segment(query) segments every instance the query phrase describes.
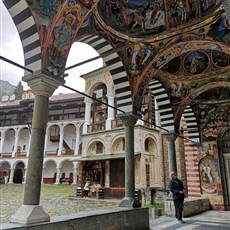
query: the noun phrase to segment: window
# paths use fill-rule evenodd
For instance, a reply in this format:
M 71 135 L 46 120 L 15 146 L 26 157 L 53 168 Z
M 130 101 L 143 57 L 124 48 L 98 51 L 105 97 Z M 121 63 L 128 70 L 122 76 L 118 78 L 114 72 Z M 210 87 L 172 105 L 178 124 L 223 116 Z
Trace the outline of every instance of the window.
M 96 145 L 96 154 L 102 154 L 103 152 L 103 144 L 101 142 L 97 142 Z

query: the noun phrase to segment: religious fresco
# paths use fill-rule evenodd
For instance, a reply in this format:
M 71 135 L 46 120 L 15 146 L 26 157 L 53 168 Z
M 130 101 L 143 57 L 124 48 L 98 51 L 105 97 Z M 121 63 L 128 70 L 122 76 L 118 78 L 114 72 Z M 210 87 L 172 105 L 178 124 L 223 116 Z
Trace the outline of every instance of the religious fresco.
M 101 0 L 98 6 L 98 10 L 101 16 L 106 23 L 115 29 L 121 32 L 126 34 L 145 35 L 154 34 L 158 34 L 162 32 L 171 28 L 179 27 L 184 24 L 196 18 L 204 16 L 207 11 L 207 13 L 219 2 L 216 0 L 168 0 L 164 1 L 160 0 L 126 0 L 128 1 L 120 0 L 116 1 L 108 0 Z
M 220 173 L 219 162 L 217 145 L 216 141 L 212 141 L 208 142 L 204 142 L 199 146 L 198 151 L 198 156 L 199 168 L 201 185 L 201 189 L 203 194 L 222 194 L 222 189 L 220 177 Z
M 179 56 L 175 58 L 167 63 L 166 64 L 163 68 L 163 70 L 164 70 L 169 73 L 171 74 L 175 74 L 180 70 L 181 66 L 181 57 Z
M 225 67 L 229 65 L 230 63 L 230 56 L 223 52 L 214 50 L 213 52 L 212 50 L 212 59 L 214 64 L 218 67 Z
M 227 130 L 224 134 L 221 140 L 221 145 L 223 149 L 223 152 L 230 152 L 230 130 Z
M 84 14 L 80 5 L 73 5 L 75 6 L 65 8 L 65 9 L 56 24 L 52 31 L 52 36 L 49 42 L 48 49 L 48 68 L 49 72 L 53 72 L 53 73 L 56 77 L 65 64 L 67 58 L 68 52 L 67 52 L 72 44 L 76 28 L 82 23 L 84 16 Z
M 93 5 L 94 4 L 98 1 L 96 0 L 79 0 L 80 3 L 89 9 L 91 9 Z
M 26 0 L 32 10 L 35 11 L 42 16 L 54 17 L 57 12 L 63 1 L 53 0 Z
M 127 58 L 125 59 L 129 61 L 126 61 L 126 62 L 128 69 L 129 74 L 133 76 L 139 75 L 141 72 L 150 61 L 156 53 L 155 48 L 154 46 L 149 43 L 140 43 L 142 44 L 137 44 L 132 46 L 127 49 L 126 54 Z
M 214 23 L 210 26 L 210 29 L 207 35 L 215 39 L 216 40 L 222 41 L 226 43 L 226 44 L 230 44 L 230 19 L 228 19 L 223 16 L 222 16 Z
M 220 172 L 219 165 L 219 161 L 218 159 L 214 159 L 213 156 L 204 156 L 199 162 L 199 169 L 201 185 L 201 192 L 204 194 L 222 194 L 222 190 Z M 208 145 L 210 146 L 210 142 Z
M 202 140 L 216 140 L 219 134 L 223 128 L 230 125 L 229 119 L 230 121 L 230 110 L 229 106 L 230 96 L 230 87 L 216 87 L 201 94 L 192 102 L 192 106 L 195 114 L 197 118 L 199 129 L 201 130 Z M 209 103 L 207 103 L 207 98 L 209 98 Z
M 169 97 L 172 104 L 175 105 L 179 103 L 188 95 L 188 91 L 187 87 L 184 83 L 180 82 L 172 82 L 169 87 L 168 92 Z
M 209 64 L 209 60 L 206 54 L 202 52 L 198 51 L 194 51 L 196 52 L 189 52 L 186 56 L 184 60 L 184 67 L 187 73 L 192 74 L 200 74 L 206 70 Z

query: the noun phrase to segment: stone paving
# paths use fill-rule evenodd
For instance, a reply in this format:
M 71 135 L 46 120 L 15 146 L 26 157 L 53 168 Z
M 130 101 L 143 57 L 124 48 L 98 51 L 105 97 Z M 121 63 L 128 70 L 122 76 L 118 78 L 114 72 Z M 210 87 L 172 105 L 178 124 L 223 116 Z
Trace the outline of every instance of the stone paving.
M 76 186 L 66 185 L 43 185 L 41 191 L 41 198 L 40 203 L 45 211 L 51 216 L 57 216 L 76 212 L 83 211 L 94 210 L 103 208 L 118 207 L 120 200 L 102 200 L 92 199 L 76 198 Z M 12 185 L 9 184 L 5 185 L 0 185 L 0 223 L 4 223 L 8 222 L 10 217 L 16 212 L 23 203 L 23 193 L 24 185 L 18 184 Z

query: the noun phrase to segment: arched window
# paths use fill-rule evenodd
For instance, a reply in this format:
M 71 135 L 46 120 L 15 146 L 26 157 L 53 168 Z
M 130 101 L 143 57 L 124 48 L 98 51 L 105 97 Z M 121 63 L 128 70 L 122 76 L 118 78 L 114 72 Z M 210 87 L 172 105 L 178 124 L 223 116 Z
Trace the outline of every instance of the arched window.
M 103 144 L 101 142 L 97 142 L 96 145 L 96 154 L 102 154 L 103 152 Z

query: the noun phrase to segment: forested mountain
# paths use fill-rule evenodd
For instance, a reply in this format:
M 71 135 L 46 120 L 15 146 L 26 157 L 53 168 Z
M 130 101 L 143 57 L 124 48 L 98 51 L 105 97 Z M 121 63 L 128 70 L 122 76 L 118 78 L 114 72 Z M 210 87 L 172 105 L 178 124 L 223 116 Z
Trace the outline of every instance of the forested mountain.
M 9 81 L 0 80 L 0 101 L 2 98 L 2 96 L 7 95 L 12 95 L 14 92 L 16 86 L 13 85 L 8 82 Z

